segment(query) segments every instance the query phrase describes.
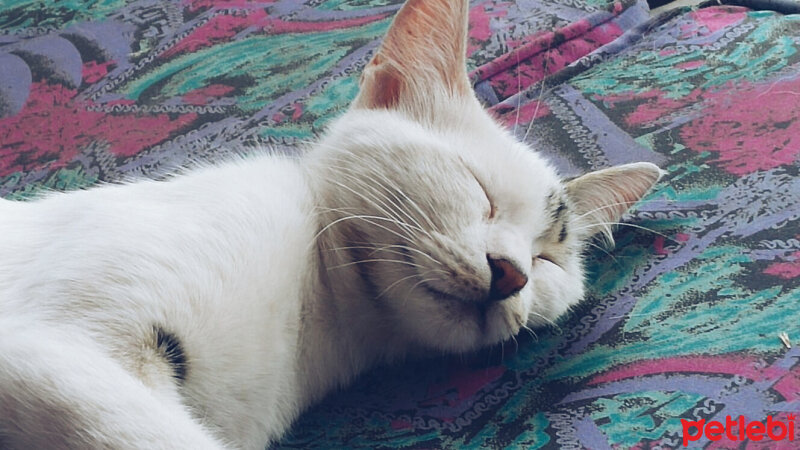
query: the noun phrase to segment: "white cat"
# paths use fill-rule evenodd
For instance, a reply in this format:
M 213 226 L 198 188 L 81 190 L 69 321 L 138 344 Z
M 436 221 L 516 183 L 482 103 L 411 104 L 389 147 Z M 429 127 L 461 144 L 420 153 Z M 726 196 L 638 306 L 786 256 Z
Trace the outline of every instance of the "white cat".
M 0 445 L 4 448 L 61 448 L 168 449 L 261 448 L 279 438 L 301 411 L 370 366 L 426 352 L 465 352 L 506 340 L 527 324 L 538 325 L 555 319 L 583 297 L 581 255 L 585 240 L 614 222 L 658 180 L 661 170 L 646 162 L 598 171 L 565 183 L 543 159 L 495 123 L 474 98 L 465 70 L 468 0 L 410 0 L 399 12 L 379 52 L 364 71 L 360 93 L 350 108 L 306 154 L 299 158 L 267 155 L 202 169 L 161 182 L 147 181 L 53 195 L 31 202 L 0 201 Z

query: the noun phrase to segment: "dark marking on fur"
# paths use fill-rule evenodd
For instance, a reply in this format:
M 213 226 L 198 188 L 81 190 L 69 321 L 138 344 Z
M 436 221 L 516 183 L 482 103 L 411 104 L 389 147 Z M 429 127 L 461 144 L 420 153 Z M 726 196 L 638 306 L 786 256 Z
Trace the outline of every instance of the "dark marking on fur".
M 558 239 L 558 243 L 564 242 L 568 236 L 567 232 L 567 228 L 569 205 L 564 192 L 552 192 L 548 197 L 546 210 L 546 214 L 550 215 L 551 220 L 545 235 L 555 238 L 557 232 Z
M 167 331 L 159 326 L 154 327 L 156 335 L 156 349 L 161 353 L 172 368 L 173 372 L 173 377 L 181 383 L 186 380 L 188 369 L 188 365 L 186 355 L 182 345 L 178 337 L 174 334 Z
M 558 222 L 564 214 L 567 209 L 567 202 L 564 193 L 559 191 L 554 190 L 547 195 L 546 202 L 546 210 L 551 217 L 553 223 Z
M 567 237 L 567 227 L 566 223 L 562 223 L 562 226 L 559 234 L 559 238 L 558 242 L 561 243 L 565 241 Z
M 370 298 L 377 300 L 380 290 L 373 280 L 374 276 L 373 263 L 359 263 L 355 265 L 356 271 L 366 290 L 366 295 Z M 352 248 L 348 250 L 348 254 L 352 263 L 366 260 L 371 258 L 371 254 L 374 250 L 362 248 Z M 366 242 L 365 238 L 358 232 L 352 229 L 352 236 L 347 242 L 347 246 L 352 247 L 356 247 L 363 246 L 363 242 Z
M 567 208 L 566 202 L 563 200 L 561 200 L 553 214 L 553 220 L 556 221 L 560 220 Z

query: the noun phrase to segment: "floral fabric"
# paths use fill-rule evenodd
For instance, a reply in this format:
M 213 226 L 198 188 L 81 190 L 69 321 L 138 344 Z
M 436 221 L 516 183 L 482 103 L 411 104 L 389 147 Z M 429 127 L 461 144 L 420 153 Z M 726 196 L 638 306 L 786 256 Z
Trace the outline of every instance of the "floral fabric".
M 258 144 L 290 149 L 311 138 L 355 96 L 359 72 L 379 43 L 402 0 L 128 0 L 54 1 L 10 0 L 0 4 L 0 196 L 24 198 L 44 188 L 70 189 L 133 176 L 158 176 L 196 161 L 215 161 Z M 480 0 L 471 3 L 470 67 L 481 67 L 515 49 L 529 47 L 539 29 L 565 30 L 589 17 L 598 24 L 631 9 L 643 10 L 639 4 L 621 5 L 608 0 L 545 0 L 530 2 Z M 587 23 L 568 35 L 582 42 L 551 67 L 562 65 L 621 33 L 624 23 L 598 31 Z
M 651 160 L 670 172 L 654 191 L 626 217 L 613 250 L 592 250 L 588 262 L 590 297 L 560 323 L 476 355 L 430 360 L 371 371 L 306 414 L 277 448 L 676 448 L 684 435 L 680 421 L 745 416 L 748 420 L 785 419 L 800 411 L 800 350 L 783 346 L 777 333 L 800 338 L 800 179 L 798 173 L 800 122 L 800 18 L 788 0 L 740 0 L 739 5 L 678 10 L 647 22 L 644 2 L 594 0 L 472 1 L 471 6 L 470 73 L 479 96 L 511 130 L 550 157 L 565 176 L 625 162 Z M 358 73 L 378 44 L 400 2 L 396 0 L 188 0 L 180 1 L 126 0 L 41 2 L 14 0 L 0 4 L 0 195 L 21 200 L 45 188 L 72 189 L 139 175 L 159 177 L 193 161 L 217 161 L 257 144 L 290 149 L 313 137 L 356 94 Z M 795 448 L 793 442 L 710 440 L 703 436 L 691 445 L 707 448 Z
M 693 10 L 683 9 L 640 25 L 549 78 L 493 106 L 494 113 L 520 136 L 551 157 L 565 176 L 632 161 L 656 162 L 669 173 L 653 192 L 631 212 L 617 232 L 615 250 L 592 250 L 588 263 L 590 295 L 585 303 L 556 326 L 520 336 L 516 341 L 471 357 L 428 361 L 375 371 L 305 415 L 280 448 L 681 448 L 685 434 L 682 421 L 714 420 L 781 421 L 794 427 L 794 436 L 800 436 L 800 420 L 788 420 L 800 412 L 800 350 L 786 347 L 778 337 L 782 331 L 797 345 L 800 334 L 800 145 L 800 16 L 733 6 L 716 6 Z M 689 443 L 691 448 L 798 448 L 795 440 L 741 440 L 736 428 L 715 442 L 704 435 Z

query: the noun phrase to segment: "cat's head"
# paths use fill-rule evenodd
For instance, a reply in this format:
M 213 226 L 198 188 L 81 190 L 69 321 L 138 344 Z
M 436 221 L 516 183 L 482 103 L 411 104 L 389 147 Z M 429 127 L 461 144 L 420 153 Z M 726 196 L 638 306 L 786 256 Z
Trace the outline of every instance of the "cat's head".
M 639 163 L 594 172 L 565 183 L 548 163 L 495 122 L 475 98 L 465 70 L 468 0 L 409 0 L 398 13 L 379 51 L 364 70 L 358 96 L 347 113 L 333 124 L 313 155 L 325 179 L 323 206 L 328 243 L 340 264 L 327 270 L 355 270 L 378 307 L 386 311 L 398 333 L 422 346 L 451 351 L 465 351 L 505 340 L 525 326 L 551 322 L 584 297 L 581 255 L 586 241 L 599 232 L 608 233 L 609 226 L 646 193 L 660 177 L 660 170 L 650 163 Z

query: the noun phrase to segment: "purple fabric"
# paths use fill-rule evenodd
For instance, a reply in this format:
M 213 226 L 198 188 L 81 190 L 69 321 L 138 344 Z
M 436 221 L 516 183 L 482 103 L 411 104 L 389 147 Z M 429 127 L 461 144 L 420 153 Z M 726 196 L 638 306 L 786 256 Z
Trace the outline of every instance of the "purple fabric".
M 591 0 L 472 1 L 469 69 L 477 92 L 501 122 L 552 159 L 565 176 L 629 161 L 653 161 L 670 173 L 628 216 L 618 231 L 616 249 L 588 254 L 590 298 L 556 325 L 475 355 L 424 361 L 374 370 L 307 413 L 279 447 L 540 448 L 673 448 L 682 445 L 682 421 L 744 416 L 749 420 L 787 419 L 800 409 L 800 352 L 783 347 L 777 333 L 800 337 L 800 184 L 798 177 L 800 126 L 800 23 L 797 16 L 725 6 L 680 10 L 647 22 L 644 3 Z M 158 176 L 194 161 L 215 161 L 258 144 L 289 148 L 314 136 L 355 95 L 357 74 L 379 42 L 400 1 L 152 0 L 56 3 L 19 0 L 0 6 L 0 195 L 21 200 L 44 189 L 72 189 L 133 175 Z M 713 442 L 703 436 L 692 445 L 708 448 L 795 448 L 793 442 Z

